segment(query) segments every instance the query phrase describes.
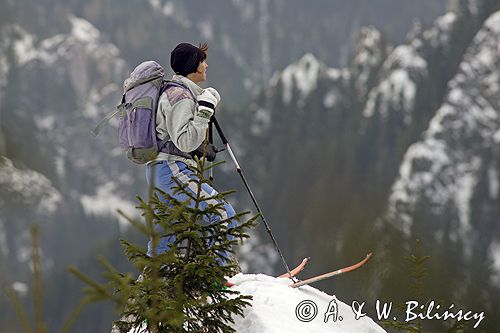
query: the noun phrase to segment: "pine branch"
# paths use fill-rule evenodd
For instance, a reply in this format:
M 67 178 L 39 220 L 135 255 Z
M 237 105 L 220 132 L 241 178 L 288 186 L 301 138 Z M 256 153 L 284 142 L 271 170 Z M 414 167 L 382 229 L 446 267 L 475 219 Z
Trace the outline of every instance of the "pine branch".
M 35 329 L 37 333 L 43 333 L 47 332 L 47 328 L 43 322 L 42 307 L 41 275 L 40 268 L 39 240 L 39 229 L 38 225 L 33 225 L 31 231 L 32 237 L 33 251 L 32 260 L 34 275 L 34 298 L 35 320 Z
M 29 321 L 21 301 L 15 291 L 11 288 L 6 288 L 5 292 L 7 296 L 11 302 L 21 324 L 25 333 L 29 333 L 32 332 L 32 328 L 30 326 Z
M 113 294 L 108 291 L 106 285 L 101 284 L 79 271 L 74 267 L 70 266 L 68 269 L 69 272 L 74 275 L 83 282 L 90 286 L 85 289 L 89 302 L 95 302 L 108 299 L 116 299 Z
M 218 166 L 226 163 L 226 161 L 224 160 L 220 160 L 222 161 L 213 162 L 209 165 L 204 168 L 204 171 L 209 171 L 209 170 Z
M 144 224 L 128 217 L 122 210 L 118 209 L 117 212 L 119 215 L 129 222 L 132 226 L 146 235 L 149 235 L 148 229 L 144 226 Z
M 65 321 L 59 333 L 66 333 L 70 332 L 70 329 L 75 326 L 76 321 L 85 307 L 90 303 L 88 299 L 83 298 L 80 302 L 77 307 L 73 310 Z

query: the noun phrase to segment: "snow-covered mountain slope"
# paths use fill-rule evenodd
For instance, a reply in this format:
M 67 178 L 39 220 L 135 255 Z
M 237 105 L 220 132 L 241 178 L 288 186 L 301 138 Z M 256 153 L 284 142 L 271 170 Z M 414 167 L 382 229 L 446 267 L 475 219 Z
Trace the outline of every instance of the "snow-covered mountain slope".
M 129 70 L 115 45 L 106 42 L 99 31 L 86 20 L 68 14 L 66 31 L 42 39 L 17 24 L 4 26 L 1 32 L 2 55 L 7 54 L 8 67 L 2 66 L 1 71 L 6 80 L 1 83 L 9 89 L 2 90 L 2 132 L 4 140 L 2 153 L 7 156 L 0 167 L 3 182 L 7 181 L 0 202 L 7 210 L 2 210 L 2 229 L 8 230 L 7 241 L 2 247 L 7 247 L 13 258 L 30 247 L 29 228 L 30 223 L 44 224 L 43 233 L 45 239 L 53 239 L 54 250 L 66 240 L 56 236 L 63 227 L 61 221 L 84 222 L 86 215 L 111 216 L 116 219 L 118 207 L 134 217 L 135 210 L 132 195 L 128 195 L 136 184 L 142 184 L 142 177 L 134 175 L 138 170 L 127 165 L 118 146 L 116 131 L 116 120 L 97 140 L 90 135 L 90 130 L 108 112 L 114 108 L 120 97 L 122 88 L 120 84 Z M 44 214 L 36 207 L 48 205 L 42 203 L 50 203 L 50 214 Z M 58 256 L 57 252 L 45 251 L 46 261 Z M 17 170 L 11 160 L 23 166 L 23 171 Z M 40 203 L 25 199 L 15 201 L 19 198 L 39 198 Z M 17 234 L 26 236 L 17 242 Z M 22 214 L 19 206 L 28 213 Z M 17 232 L 24 229 L 28 234 Z M 49 193 L 40 193 L 40 188 Z M 74 245 L 79 246 L 76 238 Z
M 471 243 L 474 238 L 473 199 L 484 176 L 489 199 L 495 201 L 498 197 L 498 169 L 494 157 L 498 151 L 500 134 L 500 11 L 489 18 L 475 37 L 472 44 L 468 49 L 458 72 L 448 85 L 450 89 L 443 104 L 437 111 L 420 141 L 409 147 L 401 164 L 398 178 L 393 187 L 389 198 L 388 217 L 409 234 L 415 222 L 412 217 L 420 203 L 424 202 L 437 215 L 446 214 L 453 227 L 449 237 L 456 240 L 460 239 L 466 245 L 464 249 L 470 257 L 472 249 Z M 500 238 L 500 228 L 490 231 L 495 236 L 497 243 Z M 436 230 L 442 230 L 443 226 L 435 225 Z
M 493 1 L 457 3 L 455 10 L 442 15 L 427 30 L 417 23 L 409 35 L 407 43 L 393 47 L 385 43 L 379 31 L 373 28 L 363 28 L 350 67 L 340 69 L 330 68 L 309 52 L 296 62 L 275 73 L 268 86 L 255 102 L 249 105 L 246 116 L 252 124 L 249 128 L 256 140 L 248 140 L 251 147 L 257 142 L 266 142 L 270 148 L 258 146 L 264 150 L 252 158 L 256 166 L 268 163 L 259 157 L 278 154 L 286 159 L 291 157 L 289 151 L 301 151 L 282 147 L 287 142 L 296 140 L 305 146 L 311 140 L 311 147 L 321 146 L 324 152 L 346 150 L 345 155 L 336 156 L 336 163 L 355 159 L 354 167 L 364 174 L 382 172 L 381 190 L 387 195 L 393 182 L 404 152 L 417 140 L 433 119 L 440 114 L 435 112 L 445 101 L 445 95 L 455 99 L 451 104 L 461 103 L 457 92 L 447 93 L 448 85 L 457 85 L 464 75 L 462 67 L 467 65 L 469 61 L 481 62 L 494 56 L 494 50 L 464 53 L 467 47 L 472 48 L 483 42 L 471 39 L 478 33 L 483 20 L 495 6 Z M 496 81 L 494 68 L 489 68 L 492 76 L 485 76 L 480 71 L 469 70 L 469 83 L 475 81 L 481 88 L 494 89 Z M 494 39 L 494 31 L 486 26 L 479 35 L 487 35 Z M 363 166 L 362 160 L 370 160 L 371 166 Z M 466 91 L 469 95 L 478 95 L 475 91 Z M 476 104 L 479 109 L 483 109 L 483 104 Z M 326 162 L 333 160 L 325 157 Z
M 222 83 L 221 89 L 237 87 L 241 84 L 260 89 L 262 81 L 271 75 L 271 70 L 309 48 L 297 44 L 296 36 L 309 36 L 310 30 L 287 33 L 281 29 L 289 24 L 289 8 L 278 2 L 214 2 L 199 11 L 201 18 L 196 16 L 188 3 L 157 0 L 148 2 L 149 6 L 114 6 L 97 0 L 73 5 L 62 2 L 50 2 L 51 10 L 46 10 L 46 2 L 8 3 L 5 13 L 13 14 L 2 23 L 0 34 L 0 122 L 0 153 L 14 160 L 23 162 L 27 168 L 45 175 L 66 200 L 66 204 L 90 214 L 115 216 L 116 208 L 134 207 L 130 193 L 142 192 L 144 185 L 142 171 L 125 163 L 116 144 L 116 137 L 112 127 L 97 139 L 89 138 L 88 131 L 106 112 L 113 109 L 120 96 L 120 84 L 129 70 L 125 60 L 144 60 L 144 49 L 153 56 L 165 57 L 165 49 L 177 42 L 172 36 L 191 40 L 194 36 L 201 36 L 215 45 L 211 50 L 213 81 Z M 297 99 L 304 104 L 309 91 L 313 90 L 319 62 L 313 56 L 306 56 L 296 69 L 291 67 L 283 74 L 292 73 L 304 68 L 295 88 L 283 86 L 289 93 L 298 88 Z M 300 16 L 317 18 L 332 27 L 331 16 L 323 8 L 309 7 Z M 337 89 L 331 89 L 322 97 L 322 103 L 329 109 L 339 102 Z M 272 119 L 264 108 L 259 108 L 257 113 L 261 123 L 252 127 L 257 134 Z M 315 29 L 328 41 L 347 36 L 338 30 L 322 29 Z M 124 25 L 132 15 L 137 20 L 147 17 L 154 29 L 147 25 Z M 346 73 L 327 69 L 325 80 L 331 78 L 335 81 Z M 318 43 L 327 59 L 335 54 L 328 45 Z M 217 78 L 229 71 L 236 73 L 225 84 Z M 36 141 L 33 145 L 26 145 L 24 132 Z M 247 26 L 243 31 L 233 27 L 242 22 Z M 314 41 L 300 37 L 308 44 Z M 225 15 L 226 20 L 217 20 L 221 15 Z M 301 30 L 293 24 L 289 28 Z M 294 43 L 287 42 L 294 35 Z M 301 18 L 302 25 L 309 20 Z M 155 37 L 144 38 L 148 33 Z M 154 39 L 154 45 L 147 45 Z M 69 207 L 62 210 L 69 213 Z
M 334 332 L 379 333 L 386 332 L 371 319 L 365 316 L 357 319 L 351 307 L 336 298 L 310 286 L 306 286 L 295 289 L 288 287 L 289 279 L 278 279 L 261 274 L 257 275 L 247 274 L 238 274 L 230 280 L 237 285 L 233 289 L 244 295 L 253 295 L 252 307 L 247 307 L 244 312 L 244 317 L 236 316 L 234 327 L 238 333 L 280 333 L 284 332 L 293 333 L 312 332 L 319 333 Z
M 4 111 L 4 118 L 8 123 L 17 117 L 29 119 L 37 128 L 30 129 L 42 149 L 54 149 L 54 155 L 45 157 L 54 168 L 51 177 L 67 195 L 70 190 L 68 184 L 77 185 L 86 177 L 97 184 L 104 184 L 110 180 L 127 183 L 132 174 L 124 167 L 117 156 L 121 154 L 116 144 L 116 136 L 112 127 L 96 140 L 89 135 L 90 129 L 108 112 L 114 108 L 122 89 L 120 85 L 129 70 L 114 45 L 105 42 L 96 28 L 86 20 L 69 15 L 70 31 L 40 40 L 17 26 L 10 27 L 14 36 L 12 45 L 17 61 L 14 76 L 22 78 L 31 78 L 31 84 L 20 85 L 18 93 L 25 96 L 25 108 Z M 88 195 L 95 191 L 92 187 L 72 186 L 71 191 L 76 195 L 84 193 Z M 9 155 L 16 144 L 23 138 L 11 136 Z M 72 96 L 58 96 L 59 92 L 69 85 Z M 74 172 L 78 172 L 80 180 L 68 179 Z M 28 158 L 26 164 L 35 165 Z M 61 112 L 60 107 L 66 111 Z
M 53 217 L 55 211 L 60 207 L 62 199 L 62 195 L 44 175 L 32 170 L 17 167 L 10 159 L 0 156 L 0 199 L 0 211 L 2 211 L 0 222 L 0 256 L 15 258 L 23 262 L 29 261 L 30 245 L 29 238 L 30 240 L 29 229 L 23 229 L 22 224 L 16 222 L 18 216 L 22 214 L 24 219 L 49 219 Z

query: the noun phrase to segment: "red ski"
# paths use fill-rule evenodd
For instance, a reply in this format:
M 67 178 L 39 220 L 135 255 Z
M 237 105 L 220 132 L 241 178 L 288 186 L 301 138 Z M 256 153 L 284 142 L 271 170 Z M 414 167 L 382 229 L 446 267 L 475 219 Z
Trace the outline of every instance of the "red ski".
M 300 264 L 290 271 L 290 272 L 292 276 L 293 277 L 300 273 L 305 267 L 309 261 L 311 259 L 309 258 L 304 258 Z M 285 278 L 289 277 L 289 276 L 288 272 L 277 277 L 280 278 Z M 225 285 L 226 287 L 230 287 L 234 286 L 234 284 L 229 282 L 226 282 Z
M 289 287 L 295 288 L 306 285 L 326 279 L 335 276 L 355 270 L 361 267 L 372 258 L 373 254 L 369 253 L 366 257 L 366 258 L 359 262 L 351 266 L 327 273 L 317 276 L 301 281 L 290 284 Z

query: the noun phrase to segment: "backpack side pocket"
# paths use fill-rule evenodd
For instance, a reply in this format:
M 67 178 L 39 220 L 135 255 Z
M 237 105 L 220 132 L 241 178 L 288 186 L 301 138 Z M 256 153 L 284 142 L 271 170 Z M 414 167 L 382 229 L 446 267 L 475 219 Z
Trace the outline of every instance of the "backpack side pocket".
M 138 148 L 149 148 L 156 146 L 155 133 L 155 122 L 153 108 L 153 101 L 151 97 L 143 97 L 132 103 L 132 108 L 128 114 L 130 128 L 129 139 L 133 147 Z
M 135 102 L 125 104 L 120 119 L 120 129 L 119 131 L 120 143 L 128 158 L 134 162 L 139 164 L 143 164 L 156 157 L 158 151 L 155 128 L 155 114 L 153 111 L 153 99 L 148 96 L 137 99 Z

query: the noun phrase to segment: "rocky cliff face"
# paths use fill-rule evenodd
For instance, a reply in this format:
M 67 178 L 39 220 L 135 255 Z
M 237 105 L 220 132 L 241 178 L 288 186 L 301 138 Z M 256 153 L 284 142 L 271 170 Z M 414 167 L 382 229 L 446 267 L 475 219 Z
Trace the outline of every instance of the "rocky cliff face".
M 500 12 L 488 18 L 467 49 L 456 73 L 448 85 L 449 89 L 442 104 L 430 121 L 420 140 L 409 147 L 401 163 L 398 176 L 392 187 L 389 199 L 387 218 L 407 234 L 422 228 L 432 228 L 436 242 L 443 242 L 444 237 L 455 243 L 462 244 L 461 249 L 465 259 L 471 264 L 481 258 L 486 258 L 498 268 L 499 257 L 496 251 L 500 235 L 498 227 L 498 182 L 499 117 L 500 101 L 498 92 L 500 80 L 499 73 Z M 428 219 L 416 222 L 416 217 L 428 215 Z M 416 227 L 416 223 L 426 225 Z

